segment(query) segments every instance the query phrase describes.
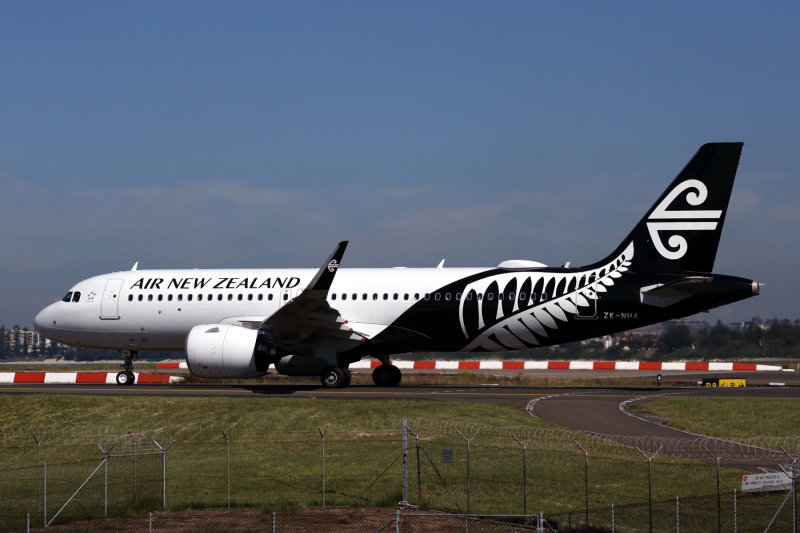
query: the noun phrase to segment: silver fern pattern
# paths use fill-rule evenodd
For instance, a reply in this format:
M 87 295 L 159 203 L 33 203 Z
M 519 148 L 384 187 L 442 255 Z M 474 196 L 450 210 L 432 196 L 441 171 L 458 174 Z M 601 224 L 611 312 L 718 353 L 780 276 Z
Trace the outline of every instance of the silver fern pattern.
M 635 250 L 632 241 L 620 255 L 608 263 L 596 269 L 571 273 L 508 272 L 481 279 L 467 285 L 461 298 L 459 312 L 462 331 L 466 339 L 473 339 L 462 351 L 482 349 L 490 351 L 501 351 L 528 348 L 543 344 L 543 340 L 549 336 L 548 331 L 558 330 L 560 323 L 566 323 L 571 316 L 594 316 L 598 299 L 629 267 Z

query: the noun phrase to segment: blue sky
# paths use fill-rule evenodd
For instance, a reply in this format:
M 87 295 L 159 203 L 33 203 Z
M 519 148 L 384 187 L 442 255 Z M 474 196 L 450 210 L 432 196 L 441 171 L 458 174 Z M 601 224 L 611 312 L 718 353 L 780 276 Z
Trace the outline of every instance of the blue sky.
M 0 4 L 0 250 L 0 324 L 31 326 L 34 314 L 80 279 L 140 263 L 140 268 L 317 266 L 339 240 L 351 240 L 344 266 L 433 266 L 445 257 L 449 266 L 490 266 L 512 257 L 552 263 L 591 263 L 614 248 L 703 142 L 743 141 L 745 145 L 715 270 L 768 282 L 761 296 L 699 318 L 799 317 L 797 226 L 800 222 L 800 33 L 800 4 L 720 2 L 322 2 L 31 2 Z

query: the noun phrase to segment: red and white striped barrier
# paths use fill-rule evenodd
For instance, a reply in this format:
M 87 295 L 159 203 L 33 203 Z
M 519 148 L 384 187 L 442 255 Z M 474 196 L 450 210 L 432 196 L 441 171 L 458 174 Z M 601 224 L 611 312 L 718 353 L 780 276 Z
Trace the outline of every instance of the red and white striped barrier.
M 431 360 L 423 361 L 395 360 L 391 362 L 400 369 L 439 370 L 626 370 L 719 371 L 782 371 L 782 367 L 775 365 L 729 362 L 651 362 L 629 361 L 531 361 L 485 360 L 461 361 Z M 380 365 L 380 361 L 365 359 L 348 365 L 350 369 L 370 369 Z M 188 369 L 186 362 L 158 364 L 158 368 L 173 369 Z
M 113 372 L 0 372 L 0 384 L 116 384 L 116 377 L 117 373 Z M 136 384 L 170 384 L 183 382 L 183 377 L 141 373 L 134 372 Z

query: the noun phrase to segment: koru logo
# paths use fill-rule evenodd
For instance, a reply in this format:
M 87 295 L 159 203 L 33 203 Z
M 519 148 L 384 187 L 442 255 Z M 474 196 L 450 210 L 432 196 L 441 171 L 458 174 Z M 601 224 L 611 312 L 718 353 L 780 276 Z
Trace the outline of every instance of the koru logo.
M 682 258 L 688 250 L 688 244 L 685 237 L 676 234 L 669 237 L 667 241 L 668 247 L 664 245 L 659 232 L 666 231 L 671 232 L 682 231 L 715 230 L 723 210 L 697 210 L 675 211 L 669 210 L 669 207 L 676 198 L 685 193 L 686 202 L 693 206 L 699 206 L 706 201 L 708 194 L 706 185 L 701 181 L 694 179 L 690 179 L 677 185 L 656 207 L 648 218 L 647 226 L 650 236 L 657 251 L 664 257 L 671 260 L 676 260 Z M 670 220 L 662 222 L 650 222 L 653 220 Z
M 336 259 L 332 259 L 329 263 L 327 267 L 328 271 L 332 273 L 334 273 L 339 266 L 339 265 Z

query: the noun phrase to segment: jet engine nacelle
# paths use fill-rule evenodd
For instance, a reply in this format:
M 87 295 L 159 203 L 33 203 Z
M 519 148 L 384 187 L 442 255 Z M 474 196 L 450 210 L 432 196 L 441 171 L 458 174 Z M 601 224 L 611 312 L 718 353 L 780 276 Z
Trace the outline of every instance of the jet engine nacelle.
M 189 332 L 186 343 L 186 357 L 189 370 L 196 376 L 210 378 L 243 378 L 256 377 L 266 374 L 270 362 L 278 355 L 276 350 L 272 348 L 265 342 L 259 331 L 229 324 L 206 324 L 193 327 Z

